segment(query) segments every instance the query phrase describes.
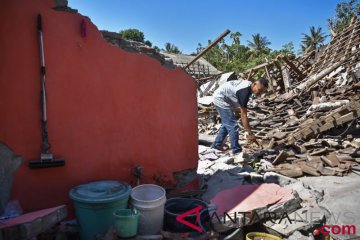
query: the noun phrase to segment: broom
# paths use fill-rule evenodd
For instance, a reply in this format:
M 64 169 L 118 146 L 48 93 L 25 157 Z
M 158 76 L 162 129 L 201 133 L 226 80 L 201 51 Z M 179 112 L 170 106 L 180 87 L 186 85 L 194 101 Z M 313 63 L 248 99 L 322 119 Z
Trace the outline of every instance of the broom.
M 51 145 L 50 144 L 48 138 L 47 122 L 46 101 L 45 75 L 45 68 L 44 49 L 43 44 L 42 23 L 42 19 L 40 13 L 37 18 L 37 27 L 39 42 L 40 52 L 41 74 L 41 91 L 42 113 L 42 138 L 41 153 L 40 160 L 30 161 L 29 164 L 29 168 L 40 168 L 57 167 L 66 165 L 64 159 L 54 159 L 52 152 L 50 150 Z

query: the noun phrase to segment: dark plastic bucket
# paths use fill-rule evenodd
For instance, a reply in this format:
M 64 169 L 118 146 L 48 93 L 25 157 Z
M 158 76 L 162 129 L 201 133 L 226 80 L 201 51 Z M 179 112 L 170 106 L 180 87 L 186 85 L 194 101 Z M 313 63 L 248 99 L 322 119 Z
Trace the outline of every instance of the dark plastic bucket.
M 197 199 L 181 198 L 170 198 L 165 204 L 164 228 L 167 231 L 177 233 L 192 232 L 196 230 L 187 226 L 182 223 L 177 221 L 176 217 L 199 206 L 202 206 L 202 208 L 199 221 L 200 221 L 200 224 L 196 222 L 196 213 L 191 214 L 184 218 L 184 220 L 197 226 L 202 227 L 203 223 L 209 219 L 208 204 L 205 202 Z

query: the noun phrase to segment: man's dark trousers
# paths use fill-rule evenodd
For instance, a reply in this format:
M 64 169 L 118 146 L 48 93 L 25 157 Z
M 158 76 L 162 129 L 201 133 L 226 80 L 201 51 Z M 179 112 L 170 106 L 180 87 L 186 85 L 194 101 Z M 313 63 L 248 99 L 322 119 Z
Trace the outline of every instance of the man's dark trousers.
M 216 106 L 215 106 L 217 110 L 220 115 L 222 124 L 220 129 L 212 146 L 212 147 L 217 148 L 222 146 L 225 139 L 228 134 L 229 134 L 230 142 L 233 154 L 239 153 L 243 150 L 242 149 L 238 141 L 239 139 L 239 128 L 238 123 L 232 110 L 230 109 L 226 109 Z

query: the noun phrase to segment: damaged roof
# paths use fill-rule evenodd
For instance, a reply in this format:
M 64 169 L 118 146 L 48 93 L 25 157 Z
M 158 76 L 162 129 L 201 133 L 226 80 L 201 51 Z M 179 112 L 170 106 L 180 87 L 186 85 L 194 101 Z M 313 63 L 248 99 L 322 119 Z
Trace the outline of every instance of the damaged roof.
M 210 75 L 216 75 L 220 73 L 220 71 L 218 70 L 211 64 L 203 58 L 198 59 L 194 64 L 189 67 L 190 71 L 196 73 L 204 74 L 204 73 L 209 76 Z M 174 64 L 179 67 L 184 67 L 193 60 L 196 56 L 181 54 L 176 54 L 164 52 L 160 53 L 165 56 L 165 59 L 171 59 Z

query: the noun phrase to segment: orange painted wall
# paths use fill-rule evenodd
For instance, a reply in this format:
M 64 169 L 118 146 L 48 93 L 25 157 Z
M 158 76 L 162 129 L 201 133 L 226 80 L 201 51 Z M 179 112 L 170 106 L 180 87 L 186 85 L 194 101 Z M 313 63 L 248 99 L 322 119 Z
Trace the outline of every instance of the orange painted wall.
M 133 166 L 139 164 L 144 167 L 144 182 L 151 182 L 155 174 L 172 181 L 172 172 L 197 167 L 197 120 L 196 87 L 194 80 L 180 69 L 172 70 L 162 66 L 159 62 L 143 54 L 129 53 L 107 43 L 102 37 L 96 26 L 87 20 L 87 38 L 82 38 L 80 32 L 81 15 L 55 11 L 52 0 L 2 0 L 0 6 L 0 140 L 6 143 L 18 154 L 24 156 L 24 163 L 17 172 L 13 190 L 13 199 L 19 199 L 25 211 L 34 210 L 71 202 L 67 194 L 71 187 L 85 182 L 102 179 L 115 179 L 136 182 L 131 172 Z M 38 13 L 42 14 L 43 22 L 47 87 L 49 140 L 52 145 L 52 152 L 66 159 L 66 167 L 30 170 L 27 161 L 39 158 L 41 141 L 40 74 L 39 51 L 36 24 L 36 18 Z

